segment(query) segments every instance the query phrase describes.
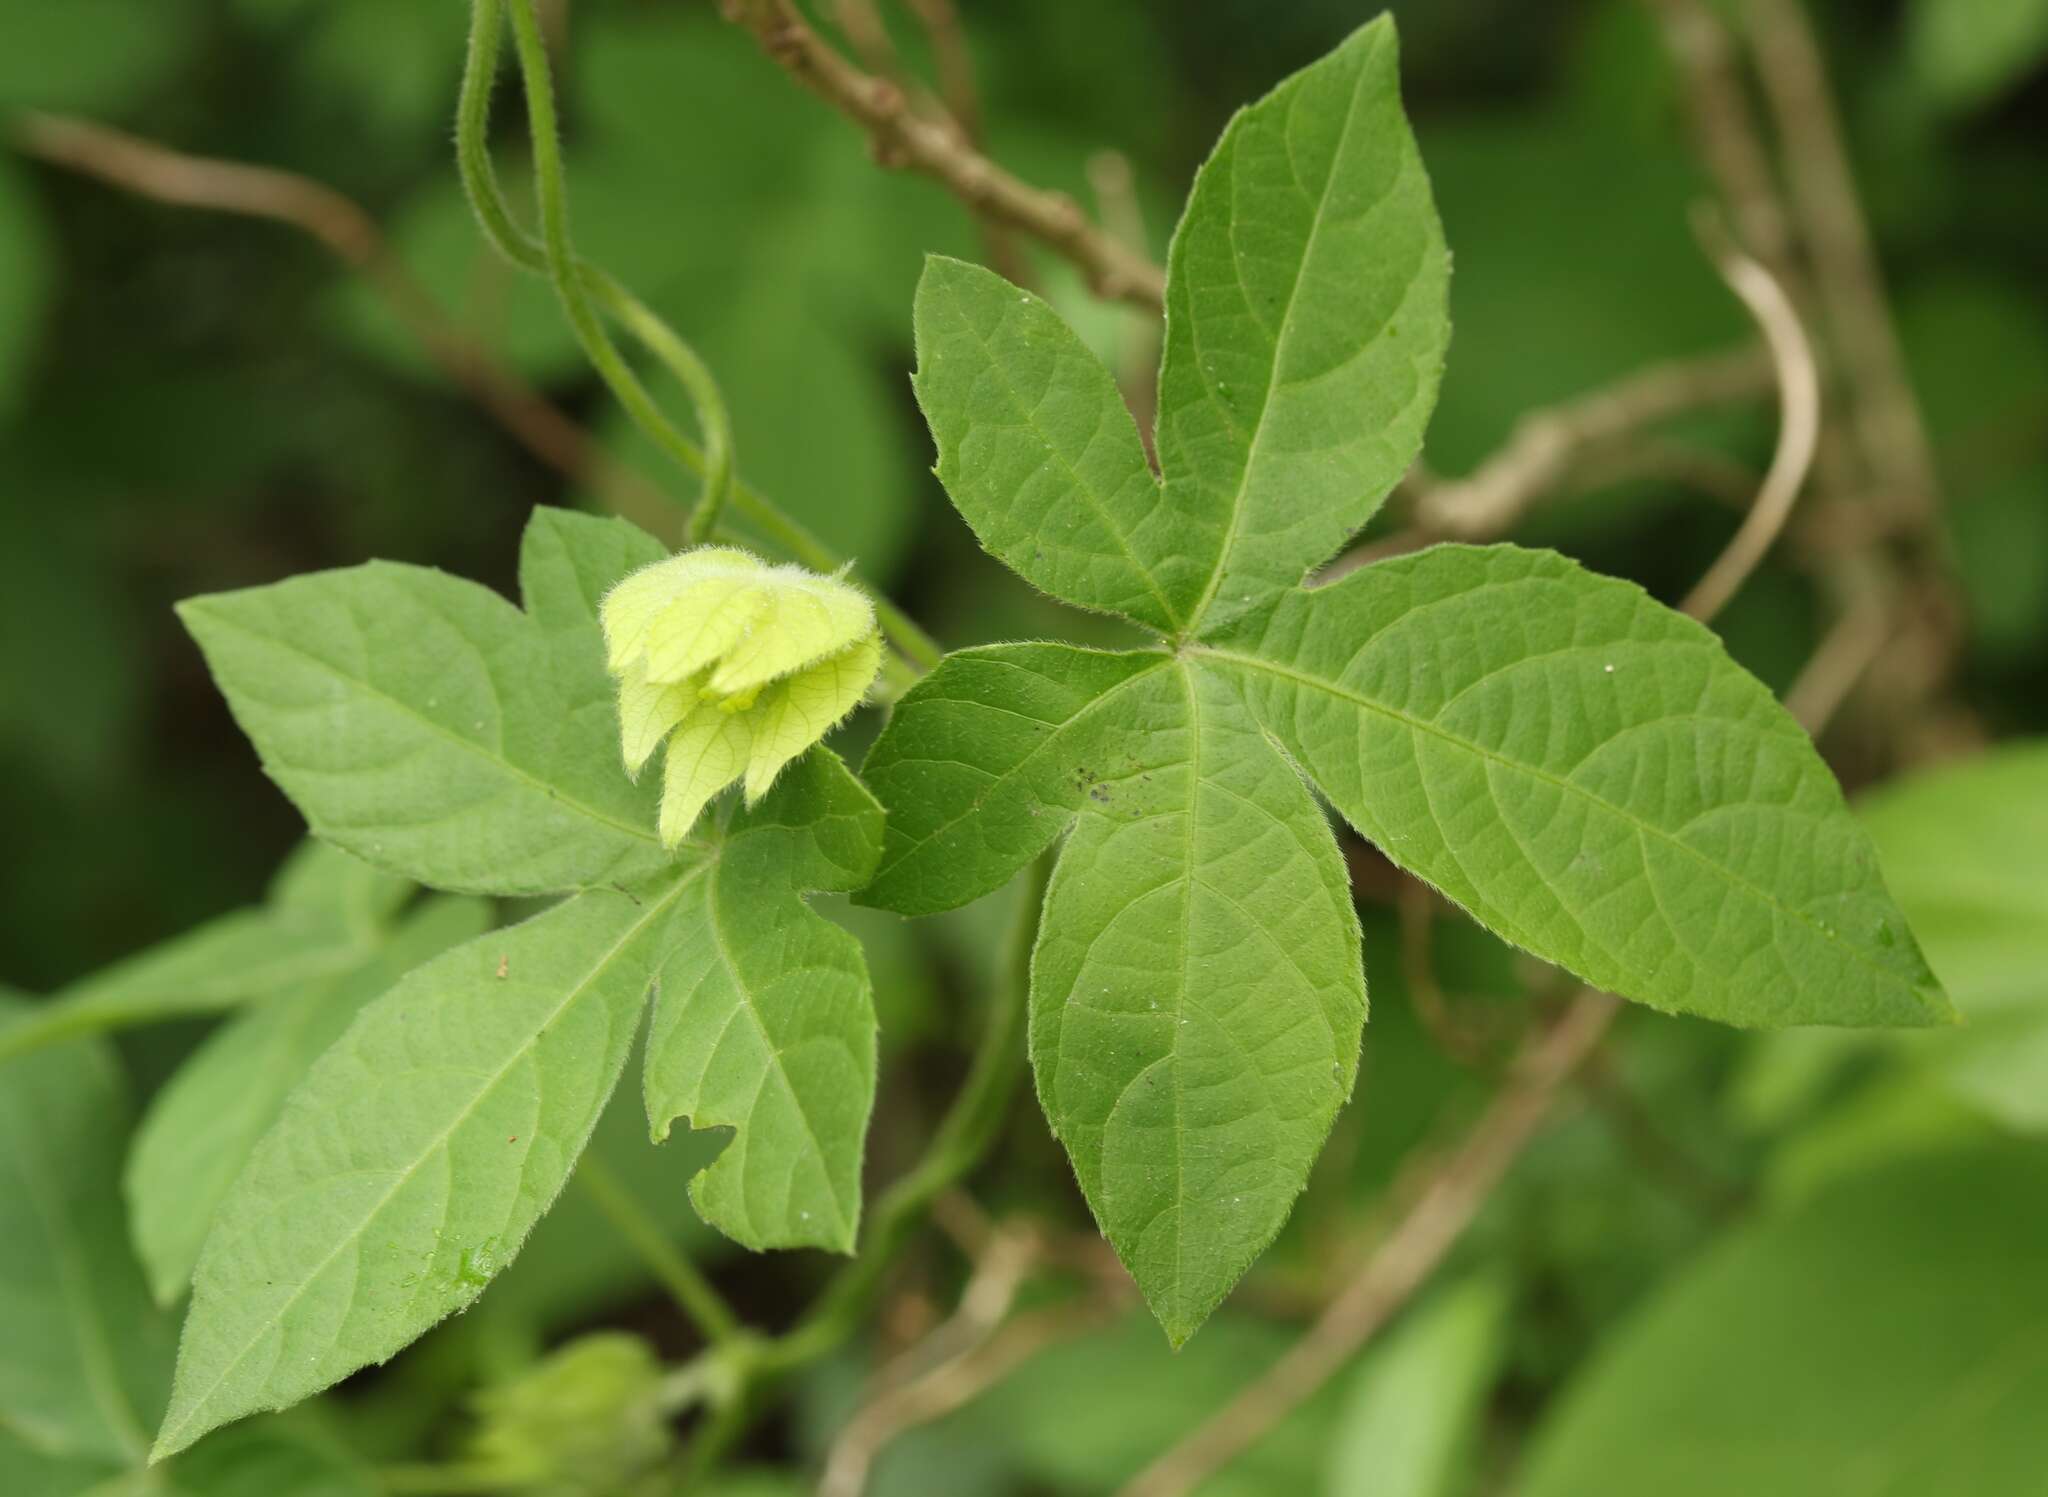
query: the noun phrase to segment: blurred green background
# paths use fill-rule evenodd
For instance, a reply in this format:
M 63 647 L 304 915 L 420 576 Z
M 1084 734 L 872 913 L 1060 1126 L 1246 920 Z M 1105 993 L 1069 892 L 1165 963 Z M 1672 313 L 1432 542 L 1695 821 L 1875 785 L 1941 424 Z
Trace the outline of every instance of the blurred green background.
M 383 300 L 323 246 L 279 223 L 157 205 L 17 148 L 0 165 L 0 981 L 45 993 L 259 895 L 302 829 L 264 778 L 169 608 L 174 599 L 382 555 L 510 585 L 518 531 L 532 505 L 608 502 L 532 456 L 436 366 Z M 976 226 L 938 189 L 876 169 L 856 131 L 796 88 L 705 0 L 573 0 L 560 59 L 578 241 L 701 347 L 734 403 L 743 471 L 901 600 L 945 645 L 1106 628 L 1049 607 L 980 553 L 938 489 L 908 383 L 910 294 L 926 251 L 980 255 Z M 1419 0 L 1399 4 L 1407 98 L 1455 255 L 1452 362 L 1426 454 L 1437 473 L 1465 473 L 1505 440 L 1517 417 L 1660 360 L 1735 346 L 1750 329 L 1692 238 L 1686 210 L 1704 191 L 1667 58 L 1645 9 L 1626 0 Z M 1960 692 L 1988 736 L 2048 731 L 2048 122 L 2048 5 L 2035 0 L 1847 0 L 1814 6 L 1947 502 L 1943 519 L 1967 614 Z M 459 0 L 0 0 L 0 125 L 14 143 L 36 112 L 107 123 L 176 150 L 297 172 L 359 203 L 437 306 L 647 479 L 687 497 L 597 388 L 544 288 L 495 261 L 470 225 L 451 164 L 451 118 L 467 8 Z M 1232 108 L 1319 55 L 1378 7 L 1332 0 L 958 0 L 976 62 L 990 154 L 1117 221 L 1137 215 L 1156 259 L 1193 170 Z M 1474 1255 L 1516 1271 L 1519 1317 L 1501 1404 L 1534 1410 L 1610 1320 L 1724 1220 L 1723 1177 L 1753 1177 L 1758 1160 L 1719 1100 L 1745 1042 L 1702 1024 L 1635 1025 L 1618 1063 L 1674 1136 L 1719 1172 L 1674 1188 L 1590 1118 L 1574 1118 L 1517 1177 Z M 1132 1321 L 1032 1364 L 1001 1401 L 898 1446 L 878 1491 L 1097 1490 L 1236 1384 L 1285 1334 L 1258 1315 L 1223 1318 L 1169 1365 L 1149 1327 Z M 1366 1077 L 1297 1220 L 1249 1297 L 1281 1300 L 1406 1149 L 1477 1085 L 1425 1032 L 1394 960 L 1374 956 Z M 863 918 L 890 1060 L 947 1083 L 1000 907 L 921 927 Z M 1734 524 L 1729 513 L 1678 487 L 1638 480 L 1547 506 L 1519 533 L 1676 598 Z M 595 1225 L 571 1200 L 485 1305 L 463 1345 L 582 1323 L 605 1301 Z M 1736 654 L 1776 687 L 1792 680 L 1826 625 L 1808 583 L 1773 563 L 1720 622 Z M 1324 1461 L 1337 1403 L 1357 1422 L 1402 1417 L 1364 1382 L 1312 1404 L 1242 1477 L 1253 1493 Z M 1500 1286 L 1476 1277 L 1412 1327 L 1428 1363 L 1496 1361 Z M 1510 956 L 1462 926 L 1443 928 L 1436 962 L 1479 1026 L 1518 988 Z M 1033 256 L 1036 284 L 1120 365 L 1149 358 L 1145 319 L 1092 301 L 1061 263 Z M 385 1376 L 376 1443 L 400 1450 L 439 1402 L 407 1403 L 456 1354 L 441 1335 Z M 998 1187 L 1069 1209 L 1064 1168 L 1032 1118 Z M 813 1449 L 855 1392 L 851 1365 L 815 1380 L 781 1439 Z M 1761 468 L 1773 425 L 1760 405 L 1698 423 L 1700 439 Z M 655 1160 L 617 1117 L 615 1151 L 680 1224 L 682 1165 Z M 882 1170 L 911 1154 L 924 1124 L 915 1092 L 888 1095 L 873 1149 Z M 734 1294 L 772 1321 L 813 1265 L 741 1273 Z M 1787 1164 L 1794 1191 L 1863 1147 L 1854 1117 Z M 202 1025 L 123 1044 L 144 1084 L 168 1071 Z M 521 119 L 508 91 L 502 104 L 503 170 L 517 186 Z M 1803 1098 L 1817 1067 L 1778 1050 L 1782 1097 Z M 1369 952 L 1398 949 L 1392 909 L 1366 910 Z M 884 3 L 913 67 L 926 64 L 919 31 Z M 1103 203 L 1118 152 L 1135 187 Z M 676 528 L 681 511 L 639 506 L 635 518 Z M 1946 1115 L 1911 1127 L 1953 1138 Z

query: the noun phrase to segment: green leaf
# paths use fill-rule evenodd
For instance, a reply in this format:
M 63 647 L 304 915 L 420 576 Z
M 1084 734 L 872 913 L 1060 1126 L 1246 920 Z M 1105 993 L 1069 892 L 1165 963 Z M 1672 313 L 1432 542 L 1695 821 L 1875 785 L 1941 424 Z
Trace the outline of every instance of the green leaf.
M 625 574 L 667 558 L 670 553 L 662 543 L 626 520 L 549 507 L 536 507 L 522 536 L 519 567 L 522 596 L 531 620 L 550 633 L 587 636 L 586 655 L 602 671 L 604 658 L 601 631 L 592 630 L 604 594 Z
M 375 937 L 415 891 L 416 886 L 314 838 L 304 839 L 279 868 L 266 892 L 266 903 L 278 909 L 337 919 L 343 928 L 366 940 Z
M 2005 745 L 1981 757 L 1911 777 L 1860 801 L 1858 811 L 1881 856 L 1891 888 L 1910 916 L 1932 964 L 1972 1024 L 2010 1007 L 2048 1005 L 2048 739 Z
M 1286 594 L 1200 653 L 1240 683 L 1254 712 L 1358 829 L 1397 864 L 1432 883 L 1493 931 L 1598 986 L 1657 1007 L 1740 1024 L 1916 1025 L 1942 1022 L 1951 1012 L 1880 876 L 1874 851 L 1805 733 L 1702 627 L 1658 605 L 1634 585 L 1591 575 L 1559 556 L 1507 547 L 1440 547 L 1366 568 L 1332 587 Z
M 2048 1133 L 2048 741 L 2035 740 L 1999 747 L 1982 756 L 1911 776 L 1859 801 L 1858 814 L 1877 847 L 1888 882 L 1964 1020 L 1958 1027 L 1928 1032 L 1859 1035 L 1798 1033 L 1779 1036 L 1752 1056 L 1741 1099 L 1753 1122 L 1771 1127 L 1819 1094 L 1851 1061 L 1876 1051 L 1890 1057 L 1889 1085 L 1913 1077 L 2009 1128 Z
M 953 908 L 995 890 L 1055 839 L 1087 797 L 1088 775 L 1110 775 L 1128 733 L 1124 698 L 1169 661 L 1165 655 L 1102 652 L 1058 644 L 1009 644 L 954 652 L 901 699 L 863 765 L 863 777 L 888 809 L 883 856 L 872 881 L 857 895 L 857 902 L 916 916 Z
M 1541 1432 L 1518 1492 L 1530 1497 L 1653 1492 L 1663 1497 L 1725 1497 L 1732 1493 L 1857 1493 L 1886 1497 L 2030 1497 L 2041 1489 L 2041 1415 L 2048 1389 L 2048 1163 L 2037 1148 L 1995 1147 L 1897 1163 L 1843 1183 L 1790 1214 L 1742 1229 L 1658 1296 L 1598 1356 Z
M 483 901 L 439 895 L 403 924 L 367 962 L 343 974 L 280 994 L 219 1030 L 178 1071 L 150 1105 L 128 1155 L 125 1182 L 136 1246 L 158 1303 L 167 1305 L 184 1292 L 215 1213 L 260 1140 L 283 1111 L 287 1096 L 363 1008 L 417 964 L 489 929 L 491 913 Z
M 370 1005 L 313 1067 L 222 1202 L 198 1263 L 171 1402 L 153 1454 L 169 1455 L 228 1420 L 293 1403 L 395 1352 L 441 1318 L 467 1305 L 518 1249 L 564 1183 L 616 1081 L 684 893 L 709 871 L 697 864 L 632 893 L 599 889 L 577 895 L 518 926 L 466 943 L 423 965 Z
M 1173 1343 L 1185 1342 L 1279 1230 L 1355 1078 L 1365 1003 L 1359 932 L 1342 860 L 1320 810 L 1223 681 L 1184 666 L 1148 675 L 1127 708 L 1142 728 L 1120 773 L 1095 779 L 1051 880 L 1032 964 L 1030 1045 L 1040 1102 L 1069 1155 L 1091 1208 Z
M 1226 620 L 1278 587 L 1292 587 L 1366 522 L 1415 457 L 1437 390 L 1448 340 L 1448 259 L 1420 157 L 1400 106 L 1395 26 L 1383 16 L 1234 118 L 1199 174 L 1169 255 L 1157 441 L 1170 509 L 1185 527 L 1182 543 L 1206 576 L 1191 613 L 1198 620 Z
M 606 568 L 647 548 L 621 538 L 618 522 L 576 522 L 541 511 L 521 571 L 536 591 L 524 613 L 481 586 L 423 568 L 380 562 L 187 601 L 178 608 L 269 773 L 298 805 L 315 832 L 371 862 L 441 888 L 503 894 L 546 893 L 644 877 L 665 862 L 653 830 L 654 782 L 634 786 L 620 766 L 613 686 L 603 669 L 594 620 L 579 620 Z
M 943 257 L 932 257 L 917 288 L 915 318 L 918 358 L 914 387 L 938 448 L 938 477 L 985 547 L 1043 590 L 1082 606 L 1123 614 L 1166 634 L 1180 630 L 1206 578 L 1185 552 L 1185 519 L 1168 510 L 1115 380 L 1056 311 L 992 272 Z
M 858 941 L 804 904 L 804 891 L 847 891 L 866 883 L 881 849 L 882 813 L 873 798 L 829 751 L 816 749 L 792 766 L 758 807 L 737 812 L 711 849 L 707 875 L 693 879 L 676 906 L 677 941 L 662 967 L 647 1049 L 643 1086 L 652 1137 L 660 1143 L 678 1116 L 699 1128 L 732 1127 L 735 1139 L 691 1185 L 691 1200 L 706 1221 L 750 1249 L 809 1246 L 852 1252 L 859 1220 L 861 1160 L 876 1078 L 875 1016 L 869 978 Z
M 46 1001 L 23 1009 L 11 1020 L 0 1019 L 0 1062 L 66 1038 L 235 1007 L 344 973 L 370 957 L 379 938 L 377 927 L 411 886 L 378 873 L 339 851 L 308 842 L 282 870 L 265 906 L 230 913 L 85 979 Z
M 1914 0 L 1907 11 L 1906 44 L 1913 71 L 1934 101 L 1945 110 L 1961 113 L 1988 106 L 2025 80 L 2048 56 L 2048 0 Z
M 1441 1292 L 1421 1306 L 1359 1368 L 1337 1428 L 1326 1497 L 1454 1497 L 1474 1465 L 1471 1448 L 1482 1426 L 1486 1397 L 1503 1359 L 1509 1302 L 1499 1283 L 1478 1279 Z
M 0 1327 L 0 1431 L 23 1447 L 10 1455 L 0 1452 L 0 1475 L 12 1465 L 50 1478 L 85 1462 L 139 1462 L 163 1399 L 170 1356 L 171 1328 L 155 1310 L 129 1251 L 116 1183 L 130 1112 L 113 1053 L 100 1041 L 82 1041 L 56 1047 L 31 1060 L 0 1065 Z M 34 1490 L 25 1476 L 4 1490 Z M 0 1012 L 24 1006 L 0 995 Z

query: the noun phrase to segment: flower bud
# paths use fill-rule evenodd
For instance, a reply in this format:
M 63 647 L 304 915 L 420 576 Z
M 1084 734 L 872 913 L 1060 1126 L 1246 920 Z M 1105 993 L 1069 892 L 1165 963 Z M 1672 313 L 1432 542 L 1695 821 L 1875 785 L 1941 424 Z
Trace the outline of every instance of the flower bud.
M 749 806 L 767 791 L 782 767 L 821 739 L 856 706 L 880 670 L 881 642 L 871 601 L 847 582 L 789 565 L 772 566 L 738 549 L 705 547 L 682 553 L 629 574 L 606 595 L 600 610 L 609 670 L 619 681 L 621 740 L 625 767 L 634 778 L 663 743 L 667 748 L 659 823 L 663 844 L 677 846 L 712 796 L 742 777 Z

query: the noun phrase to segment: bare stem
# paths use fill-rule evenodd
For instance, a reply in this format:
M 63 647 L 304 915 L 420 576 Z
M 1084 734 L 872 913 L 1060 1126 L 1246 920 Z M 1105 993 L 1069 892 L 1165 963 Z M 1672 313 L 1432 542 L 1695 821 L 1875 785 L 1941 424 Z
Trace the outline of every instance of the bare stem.
M 1588 456 L 1668 420 L 1698 410 L 1750 401 L 1771 389 L 1772 363 L 1764 348 L 1748 347 L 1707 357 L 1655 364 L 1571 402 L 1526 415 L 1502 449 L 1463 479 L 1426 485 L 1415 503 L 1415 523 L 1425 534 L 1462 539 L 1490 538 L 1507 532 L 1535 502 L 1560 486 Z
M 1934 460 L 1891 317 L 1877 258 L 1862 210 L 1819 48 L 1799 0 L 1749 0 L 1747 30 L 1765 97 L 1778 124 L 1789 188 L 1787 199 L 1813 263 L 1816 287 L 1843 357 L 1843 370 L 1859 395 L 1853 414 L 1854 430 L 1883 497 L 1911 518 L 1924 522 L 1938 508 L 1940 495 Z
M 868 132 L 876 159 L 882 166 L 915 171 L 939 183 L 980 215 L 1037 239 L 1077 266 L 1096 295 L 1157 310 L 1163 306 L 1164 276 L 1159 266 L 1100 229 L 1070 196 L 1031 186 L 980 153 L 960 131 L 916 114 L 900 85 L 855 66 L 811 27 L 788 0 L 725 0 L 725 14 L 753 34 L 765 52 L 797 81 Z
M 1820 428 L 1819 375 L 1812 348 L 1791 300 L 1763 264 L 1740 250 L 1719 231 L 1705 234 L 1718 271 L 1757 321 L 1772 356 L 1779 391 L 1780 431 L 1772 461 L 1753 504 L 1736 534 L 1684 600 L 1681 609 L 1697 618 L 1712 618 L 1734 596 L 1780 536 L 1812 466 Z
M 623 486 L 626 475 L 604 463 L 588 430 L 496 362 L 445 312 L 392 254 L 377 224 L 361 206 L 324 184 L 284 171 L 182 153 L 102 125 L 76 118 L 29 112 L 14 120 L 15 144 L 26 153 L 160 203 L 269 220 L 304 232 L 361 275 L 440 370 L 467 392 L 526 450 L 569 478 Z M 657 496 L 645 485 L 635 498 L 650 505 Z

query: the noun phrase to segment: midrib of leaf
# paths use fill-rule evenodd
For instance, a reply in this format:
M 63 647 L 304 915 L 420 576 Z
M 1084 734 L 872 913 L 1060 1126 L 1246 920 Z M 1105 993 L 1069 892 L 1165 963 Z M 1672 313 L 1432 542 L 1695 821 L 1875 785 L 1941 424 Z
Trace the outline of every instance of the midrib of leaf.
M 383 702 L 457 747 L 483 756 L 527 786 L 601 824 L 651 844 L 659 842 L 652 830 L 625 822 L 546 781 L 503 756 L 502 750 L 492 750 L 475 740 L 462 737 L 408 703 L 379 689 L 368 681 L 346 673 L 281 636 L 250 629 L 223 612 L 209 611 L 209 618 L 263 644 L 295 655 L 336 680 L 342 681 Z M 496 681 L 486 665 L 483 677 L 492 684 L 493 697 L 497 697 Z M 501 719 L 503 698 L 498 698 Z M 523 626 L 532 627 L 529 619 Z
M 1175 1239 L 1174 1276 L 1175 1296 L 1185 1314 L 1184 1259 L 1186 1209 L 1183 1068 L 1178 1062 L 1178 1049 L 1192 976 L 1191 968 L 1193 903 L 1196 875 L 1195 850 L 1202 787 L 1200 722 L 1198 696 L 1189 670 L 1183 660 L 1177 668 L 1187 705 L 1189 734 L 1188 764 L 1189 790 L 1184 847 L 1184 873 L 1180 938 L 1182 948 L 1180 981 L 1176 988 L 1174 1042 L 1173 1088 L 1175 1127 Z
M 1249 441 L 1233 501 L 1227 531 L 1208 582 L 1190 616 L 1197 625 L 1204 618 L 1217 593 L 1242 529 L 1246 498 L 1275 393 L 1281 384 L 1280 373 L 1293 327 L 1292 310 L 1321 233 L 1329 196 L 1351 144 L 1351 128 L 1369 71 L 1361 65 L 1339 132 L 1339 145 L 1319 192 L 1310 230 L 1282 311 L 1267 383 L 1257 421 Z M 1236 222 L 1233 215 L 1230 231 L 1233 257 L 1237 256 Z M 1288 147 L 1290 166 L 1294 158 L 1291 140 Z
M 1260 657 L 1207 646 L 1195 647 L 1202 654 L 1240 668 L 1260 671 L 1317 690 L 1440 741 L 1508 771 L 1542 783 L 1611 814 L 1642 835 L 1681 852 L 1720 879 L 1759 898 L 1778 913 L 1802 925 L 1891 986 L 1907 980 L 1875 962 L 1857 946 L 1840 941 L 1833 933 L 1804 913 L 1784 904 L 1769 890 L 1716 863 L 1675 836 L 1573 782 L 1538 767 L 1514 760 L 1436 724 L 1365 696 L 1332 681 Z
M 1004 780 L 1014 778 L 1055 746 L 1068 731 L 1088 720 L 1125 691 L 1171 663 L 1172 657 L 1161 654 L 1154 664 L 1118 682 L 1084 705 L 1071 716 L 1051 727 L 1045 738 L 1001 775 L 992 777 L 990 782 L 966 809 L 930 830 L 911 845 L 912 849 L 922 848 L 963 821 L 979 813 L 987 799 Z M 1025 718 L 1036 726 L 1048 726 L 1041 719 Z M 997 708 L 1014 716 L 1025 717 L 1011 709 Z M 1008 661 L 996 661 L 1010 669 L 1018 668 Z M 892 860 L 890 866 L 903 861 L 907 853 Z
M 495 1072 L 476 1088 L 472 1098 L 435 1137 L 420 1149 L 414 1162 L 397 1172 L 390 1186 L 362 1212 L 359 1222 L 340 1236 L 327 1254 L 302 1274 L 300 1283 L 269 1318 L 258 1325 L 242 1347 L 226 1360 L 211 1386 L 187 1402 L 188 1416 L 178 1427 L 161 1430 L 155 1446 L 159 1452 L 184 1447 L 172 1437 L 202 1414 L 223 1383 L 243 1362 L 257 1344 L 290 1310 L 340 1253 L 361 1237 L 368 1224 L 412 1178 L 425 1160 L 441 1152 L 449 1140 L 502 1081 L 530 1052 L 541 1037 L 683 892 L 710 869 L 708 862 L 690 870 L 647 906 L 643 913 L 601 956 Z
M 1067 474 L 1073 491 L 1082 497 L 1115 539 L 1119 548 L 1136 571 L 1144 578 L 1147 589 L 1161 606 L 1164 617 L 1177 629 L 1183 624 L 1180 616 L 1162 590 L 1151 570 L 1132 550 L 1126 533 L 1092 487 L 1082 481 L 1080 475 L 1057 448 L 1048 443 L 1048 455 Z M 1011 380 L 1003 363 L 995 357 L 994 346 L 972 317 L 961 318 L 988 357 L 987 370 L 998 376 L 1014 407 L 1024 414 L 1035 431 L 1039 425 L 1025 405 L 1022 394 Z M 1159 487 L 1155 479 L 1153 489 L 1156 503 Z
M 78 1260 L 84 1248 L 58 1203 L 61 1197 L 33 1152 L 16 1150 L 16 1158 L 29 1185 L 32 1205 L 59 1249 L 55 1263 L 68 1315 L 77 1329 L 82 1360 L 95 1401 L 111 1427 L 138 1461 L 149 1447 L 140 1412 L 132 1405 L 117 1373 L 110 1329 L 101 1317 L 90 1284 L 81 1282 Z M 15 1130 L 18 1137 L 35 1135 L 34 1120 L 29 1130 Z
M 742 1006 L 755 1028 L 775 1074 L 792 1100 L 815 1155 L 822 1163 L 826 1155 L 804 1101 L 803 1092 L 794 1085 L 783 1062 L 783 1057 L 762 1019 L 752 991 L 733 956 L 725 925 L 719 882 L 714 876 L 709 887 L 710 927 L 718 959 L 732 977 L 734 986 L 741 996 Z M 826 1177 L 833 1190 L 833 1204 L 842 1230 L 851 1232 L 850 1216 L 845 1203 L 838 1198 L 836 1183 L 827 1169 Z M 751 1223 L 753 1213 L 749 1205 L 748 1214 Z

